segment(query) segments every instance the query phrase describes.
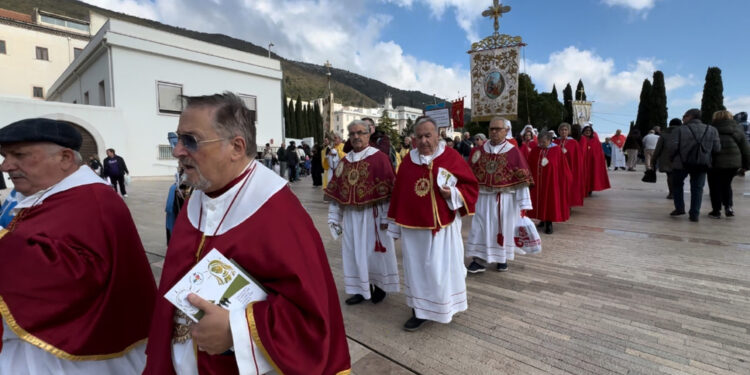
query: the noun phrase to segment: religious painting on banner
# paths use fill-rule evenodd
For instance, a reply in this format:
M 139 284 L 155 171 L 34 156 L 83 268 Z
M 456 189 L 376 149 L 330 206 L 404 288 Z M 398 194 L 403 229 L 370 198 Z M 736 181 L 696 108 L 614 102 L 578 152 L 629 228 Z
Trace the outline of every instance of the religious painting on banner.
M 464 99 L 462 98 L 452 102 L 451 109 L 451 116 L 453 123 L 453 128 L 464 128 Z
M 592 102 L 588 101 L 572 101 L 573 116 L 573 124 L 578 124 L 582 126 L 586 125 L 590 121 L 591 113 L 591 108 Z
M 488 121 L 495 116 L 502 116 L 509 119 L 515 119 L 517 115 L 519 66 L 521 47 L 525 46 L 520 36 L 513 36 L 498 33 L 499 25 L 498 18 L 510 11 L 510 6 L 504 6 L 498 0 L 494 0 L 493 5 L 483 12 L 483 16 L 493 18 L 495 31 L 492 35 L 478 42 L 472 44 L 472 49 L 468 52 L 471 57 L 471 89 L 472 121 Z

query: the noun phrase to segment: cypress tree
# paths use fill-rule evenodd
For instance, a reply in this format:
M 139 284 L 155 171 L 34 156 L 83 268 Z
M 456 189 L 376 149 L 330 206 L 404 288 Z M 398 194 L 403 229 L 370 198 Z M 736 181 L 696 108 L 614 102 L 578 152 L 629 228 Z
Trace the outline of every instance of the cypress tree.
M 292 138 L 296 138 L 296 118 L 295 113 L 294 104 L 293 100 L 289 100 L 287 108 L 288 116 L 286 122 L 286 136 Z
M 315 100 L 314 109 L 314 116 L 316 128 L 316 142 L 322 145 L 324 136 L 323 121 L 320 109 L 319 102 Z
M 650 122 L 652 117 L 651 114 L 652 110 L 651 106 L 652 88 L 651 82 L 647 79 L 645 79 L 642 86 L 642 90 L 640 96 L 640 101 L 635 126 L 641 133 L 643 135 L 647 134 L 648 132 L 653 126 Z
M 552 89 L 551 94 L 554 99 L 554 100 L 559 102 L 558 92 L 557 92 L 555 84 L 553 84 L 553 88 Z
M 564 121 L 570 124 L 574 123 L 573 122 L 573 111 L 572 107 L 573 95 L 571 85 L 568 83 L 563 92 L 564 108 L 565 108 Z
M 576 100 L 586 101 L 586 98 L 585 89 L 581 79 L 579 79 L 579 80 L 575 94 Z
M 651 107 L 651 120 L 650 122 L 652 126 L 659 126 L 663 129 L 666 127 L 668 114 L 667 109 L 667 101 L 664 77 L 663 73 L 660 71 L 655 71 L 653 77 Z
M 301 100 L 301 96 L 298 95 L 295 106 L 295 134 L 294 138 L 300 138 L 304 137 L 305 122 L 303 116 Z
M 717 67 L 709 67 L 706 74 L 701 105 L 702 117 L 702 122 L 706 124 L 710 124 L 714 112 L 720 110 L 724 110 L 726 109 L 723 103 L 723 84 L 721 74 L 721 70 Z

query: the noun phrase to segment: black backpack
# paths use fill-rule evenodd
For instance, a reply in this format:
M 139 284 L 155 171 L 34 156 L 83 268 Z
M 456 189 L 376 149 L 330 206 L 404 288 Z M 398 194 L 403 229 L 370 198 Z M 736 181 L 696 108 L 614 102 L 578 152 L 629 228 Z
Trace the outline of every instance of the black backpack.
M 711 156 L 711 152 L 702 144 L 709 128 L 707 124 L 704 132 L 700 140 L 697 139 L 696 135 L 688 125 L 688 129 L 697 143 L 692 147 L 688 151 L 685 159 L 682 160 L 683 167 L 685 170 L 698 171 L 706 171 L 710 168 L 712 159 Z M 682 133 L 680 132 L 680 138 Z

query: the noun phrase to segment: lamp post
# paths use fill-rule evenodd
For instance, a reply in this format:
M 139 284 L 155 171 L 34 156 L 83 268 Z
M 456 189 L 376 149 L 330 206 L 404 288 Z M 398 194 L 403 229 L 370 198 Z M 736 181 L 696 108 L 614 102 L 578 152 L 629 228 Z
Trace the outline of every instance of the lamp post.
M 273 43 L 269 43 L 268 48 L 268 57 L 270 60 L 271 56 L 271 47 L 275 46 L 274 45 Z

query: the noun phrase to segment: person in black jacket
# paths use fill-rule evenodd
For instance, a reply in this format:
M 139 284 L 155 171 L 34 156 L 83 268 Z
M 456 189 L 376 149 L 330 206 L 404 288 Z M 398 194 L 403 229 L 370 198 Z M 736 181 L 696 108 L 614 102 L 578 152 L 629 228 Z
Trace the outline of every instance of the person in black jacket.
M 106 150 L 107 156 L 103 162 L 103 170 L 102 177 L 109 177 L 109 178 L 114 189 L 117 191 L 117 186 L 119 183 L 120 192 L 122 196 L 127 197 L 124 178 L 125 174 L 129 174 L 129 172 L 123 158 L 115 154 L 115 150 L 111 148 Z
M 289 171 L 288 180 L 291 182 L 298 180 L 297 171 L 298 166 L 299 162 L 299 157 L 296 150 L 295 142 L 291 141 L 286 153 L 287 162 L 287 166 Z
M 627 137 L 623 148 L 627 157 L 627 163 L 628 171 L 635 171 L 639 152 L 643 148 L 642 142 L 641 135 L 639 130 L 634 128 L 629 133 Z

